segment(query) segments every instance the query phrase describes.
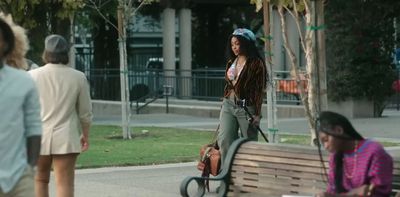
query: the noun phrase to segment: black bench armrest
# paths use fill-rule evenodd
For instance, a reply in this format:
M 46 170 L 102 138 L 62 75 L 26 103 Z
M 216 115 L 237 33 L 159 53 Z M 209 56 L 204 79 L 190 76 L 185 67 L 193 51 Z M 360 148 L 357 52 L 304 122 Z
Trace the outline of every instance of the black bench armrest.
M 199 197 L 204 196 L 205 192 L 205 186 L 204 182 L 205 180 L 214 181 L 220 181 L 224 182 L 225 177 L 219 175 L 215 177 L 193 177 L 195 176 L 185 178 L 182 182 L 180 186 L 180 190 L 181 196 L 185 197 L 189 197 L 188 191 L 188 187 L 191 181 L 195 180 L 197 183 L 198 189 L 196 195 L 195 193 L 195 197 Z
M 234 158 L 235 155 L 237 151 L 241 145 L 250 140 L 243 138 L 241 138 L 233 142 L 229 149 L 225 159 L 224 165 L 222 171 L 215 177 L 199 177 L 193 176 L 185 178 L 181 183 L 180 188 L 180 192 L 181 196 L 185 197 L 189 197 L 189 195 L 187 190 L 189 185 L 191 181 L 195 180 L 197 182 L 198 188 L 197 192 L 194 197 L 200 197 L 204 196 L 205 192 L 205 187 L 204 182 L 205 180 L 214 181 L 221 181 L 221 186 L 218 192 L 218 196 L 226 196 L 226 195 L 229 190 L 229 184 L 231 168 Z

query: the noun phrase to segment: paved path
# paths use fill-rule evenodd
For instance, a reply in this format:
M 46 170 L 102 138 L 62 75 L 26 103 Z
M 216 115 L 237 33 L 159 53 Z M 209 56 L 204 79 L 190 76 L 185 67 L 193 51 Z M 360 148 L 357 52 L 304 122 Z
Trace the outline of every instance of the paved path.
M 148 166 L 124 167 L 90 169 L 76 170 L 75 192 L 75 196 L 80 197 L 175 197 L 180 196 L 179 189 L 179 185 L 184 178 L 188 176 L 199 176 L 199 171 L 197 171 L 195 167 L 196 163 L 192 162 L 190 163 L 166 164 L 162 165 Z M 206 196 L 215 196 L 216 183 L 210 185 L 211 192 Z M 52 177 L 51 180 L 51 196 L 55 196 L 54 177 Z M 195 191 L 194 185 L 191 185 L 191 191 Z
M 75 189 L 77 197 L 174 197 L 179 196 L 179 186 L 181 181 L 187 176 L 198 176 L 199 174 L 195 167 L 196 163 L 187 163 L 171 164 L 151 166 L 125 167 L 90 169 L 76 170 L 76 176 Z M 186 128 L 212 130 L 217 126 L 219 120 L 211 118 L 202 118 L 170 114 L 146 114 L 142 115 L 133 115 L 131 125 L 134 126 L 149 126 Z M 351 120 L 357 130 L 367 137 L 382 138 L 395 141 L 400 141 L 400 111 L 386 111 L 383 118 L 375 118 L 355 119 Z M 300 119 L 283 119 L 278 121 L 280 131 L 287 133 L 307 134 L 308 129 L 306 118 Z M 119 117 L 95 117 L 95 124 L 112 125 L 119 125 Z M 397 148 L 392 148 L 393 154 L 400 157 L 400 150 Z M 54 196 L 54 176 L 51 183 L 51 196 Z M 261 129 L 266 130 L 266 120 L 264 118 Z M 215 191 L 216 184 L 211 184 L 211 191 Z M 215 196 L 215 192 L 210 192 L 207 196 Z M 192 185 L 190 190 L 194 191 L 194 185 Z

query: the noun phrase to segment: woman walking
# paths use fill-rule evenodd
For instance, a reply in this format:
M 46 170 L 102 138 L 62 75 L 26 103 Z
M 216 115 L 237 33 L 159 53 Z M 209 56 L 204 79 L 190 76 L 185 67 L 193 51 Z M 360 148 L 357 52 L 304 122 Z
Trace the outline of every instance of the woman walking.
M 253 32 L 244 28 L 240 28 L 235 30 L 229 38 L 226 51 L 227 61 L 225 76 L 226 83 L 223 102 L 220 114 L 220 130 L 218 136 L 218 145 L 220 149 L 221 155 L 222 166 L 228 150 L 233 141 L 241 137 L 249 138 L 253 140 L 258 140 L 258 135 L 257 131 L 253 125 L 259 125 L 261 116 L 261 107 L 265 93 L 267 78 L 266 66 L 255 45 L 256 38 Z M 245 110 L 241 107 L 245 104 L 254 117 L 250 125 Z
M 41 116 L 43 127 L 42 143 L 35 182 L 36 197 L 49 197 L 48 186 L 50 175 L 50 171 L 53 164 L 57 192 L 56 197 L 70 197 L 74 196 L 74 170 L 77 157 L 79 153 L 88 149 L 89 145 L 89 130 L 92 118 L 91 105 L 87 80 L 84 74 L 68 66 L 69 56 L 68 57 L 69 45 L 65 39 L 59 35 L 50 35 L 45 40 L 45 49 L 43 53 L 43 60 L 47 64 L 30 72 L 38 88 L 41 106 Z

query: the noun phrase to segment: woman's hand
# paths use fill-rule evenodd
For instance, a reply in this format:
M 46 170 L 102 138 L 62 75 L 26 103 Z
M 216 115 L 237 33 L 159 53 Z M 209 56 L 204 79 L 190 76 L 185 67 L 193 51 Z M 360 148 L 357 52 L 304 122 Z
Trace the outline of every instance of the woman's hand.
M 260 116 L 253 116 L 252 123 L 253 124 L 256 126 L 259 126 L 260 124 Z
M 353 189 L 347 193 L 345 193 L 349 196 L 361 196 L 366 197 L 370 196 L 373 188 L 373 186 L 367 185 L 363 185 L 357 188 Z
M 81 151 L 84 152 L 88 150 L 89 146 L 89 141 L 88 136 L 82 135 L 81 136 L 80 142 L 81 144 Z

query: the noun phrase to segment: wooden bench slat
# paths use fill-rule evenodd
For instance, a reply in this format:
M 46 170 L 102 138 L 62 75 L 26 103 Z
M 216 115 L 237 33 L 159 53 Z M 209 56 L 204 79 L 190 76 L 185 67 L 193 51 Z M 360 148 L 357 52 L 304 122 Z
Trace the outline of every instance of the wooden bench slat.
M 239 150 L 238 150 L 237 154 L 261 155 L 262 156 L 276 157 L 293 158 L 309 160 L 316 160 L 320 161 L 320 158 L 318 154 L 319 153 L 309 154 L 295 153 L 278 151 L 272 150 L 268 150 L 250 149 L 244 148 Z M 328 158 L 327 157 L 323 157 L 324 161 L 328 160 Z
M 246 148 L 262 150 L 274 150 L 283 152 L 287 152 L 305 154 L 311 154 L 318 153 L 318 152 L 317 148 L 313 147 L 299 145 L 283 144 L 269 144 L 257 142 L 250 141 L 243 144 L 242 145 L 239 150 L 242 149 Z M 328 155 L 327 152 L 322 149 L 321 152 L 322 150 L 323 155 Z
M 323 171 L 326 169 L 320 168 L 309 168 L 305 170 L 305 168 L 304 168 L 301 170 L 299 170 L 293 169 L 291 165 L 289 166 L 288 164 L 287 166 L 281 165 L 276 168 L 274 167 L 251 166 L 245 166 L 233 164 L 232 169 L 234 171 L 245 171 L 249 173 L 272 173 L 276 174 L 289 172 L 292 173 L 302 173 L 317 174 L 321 175 L 323 174 L 327 174 L 327 171 Z
M 267 176 L 283 178 L 287 177 L 288 178 L 295 178 L 305 180 L 313 180 L 324 181 L 327 179 L 319 173 L 308 173 L 300 172 L 302 173 L 290 171 L 283 172 L 283 171 L 276 173 L 275 172 L 277 171 L 271 170 L 260 170 L 261 172 L 257 174 L 258 173 L 250 173 L 242 171 L 238 171 L 237 169 L 233 169 L 236 171 L 231 173 L 232 175 L 232 177 L 236 177 L 243 176 L 243 173 L 248 173 L 245 175 L 249 177 L 252 176 L 259 176 L 260 178 L 263 176 Z M 270 173 L 271 174 L 266 174 L 266 173 Z
M 239 159 L 246 160 L 262 162 L 267 161 L 270 163 L 292 164 L 294 164 L 304 166 L 320 167 L 322 166 L 320 161 L 318 160 L 308 160 L 296 159 L 280 157 L 271 157 L 255 155 L 243 154 L 237 154 L 235 158 L 235 159 Z
M 324 188 L 303 187 L 286 185 L 270 184 L 265 184 L 261 185 L 254 181 L 246 180 L 242 180 L 241 183 L 242 185 L 233 184 L 236 185 L 234 186 L 241 189 L 241 191 L 246 191 L 254 189 L 260 189 L 267 190 L 280 191 L 281 194 L 290 193 L 294 193 L 294 192 L 298 193 L 309 194 L 315 194 L 325 190 L 324 189 Z
M 323 182 L 324 177 L 319 176 L 318 179 L 311 179 L 307 177 L 303 178 L 298 177 L 282 176 L 278 176 L 276 177 L 272 175 L 260 174 L 255 174 L 235 173 L 235 174 L 234 178 L 232 175 L 232 180 L 237 180 L 236 184 L 241 184 L 243 179 L 244 180 L 251 180 L 259 182 L 259 184 L 255 186 L 261 185 L 268 184 L 274 184 L 286 186 L 291 186 L 295 185 L 309 187 L 314 187 L 323 188 L 327 187 L 325 182 Z
M 314 172 L 323 172 L 323 167 L 319 166 L 320 167 L 312 166 L 298 166 L 294 164 L 290 164 L 274 163 L 268 163 L 266 162 L 262 163 L 258 163 L 254 161 L 242 160 L 236 159 L 238 160 L 234 160 L 233 164 L 235 165 L 244 166 L 254 167 L 265 168 L 271 168 L 278 169 L 295 171 Z

